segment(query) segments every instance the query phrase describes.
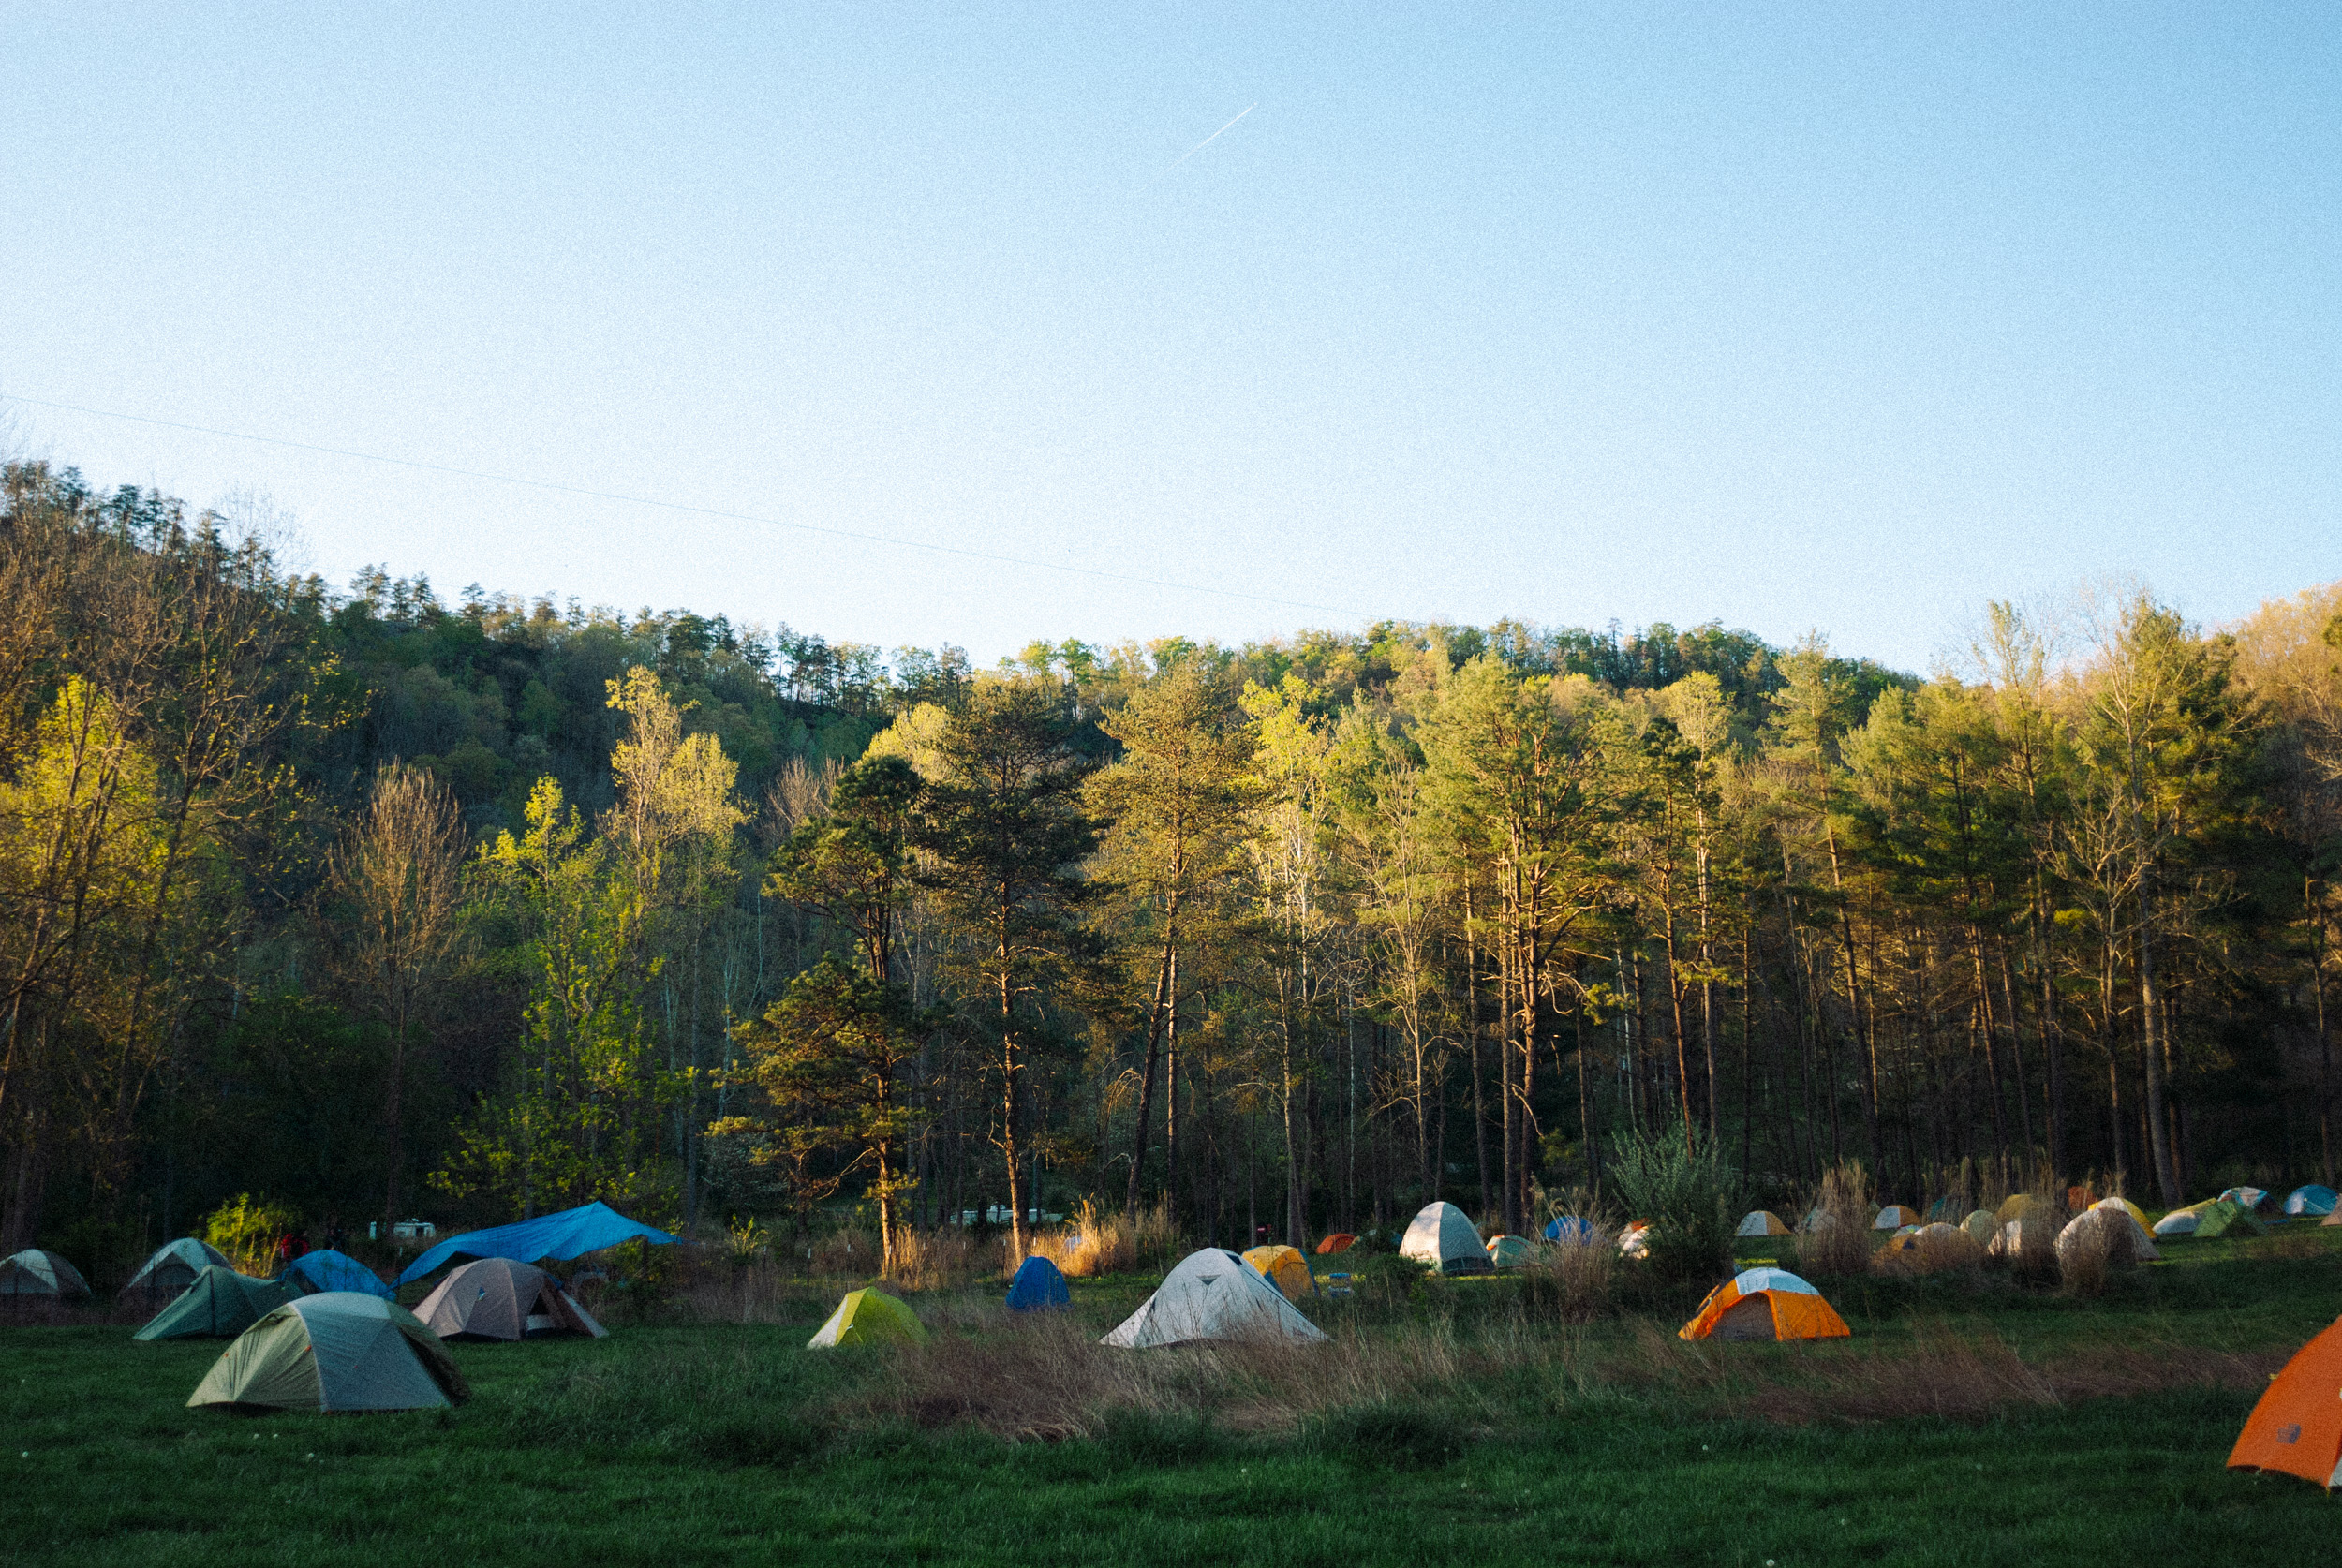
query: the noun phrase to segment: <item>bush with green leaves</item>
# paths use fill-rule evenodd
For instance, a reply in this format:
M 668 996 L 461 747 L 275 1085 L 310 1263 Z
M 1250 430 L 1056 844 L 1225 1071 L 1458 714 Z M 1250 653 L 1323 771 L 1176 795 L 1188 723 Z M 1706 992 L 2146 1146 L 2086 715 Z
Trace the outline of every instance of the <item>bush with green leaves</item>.
M 1714 1143 L 1695 1129 L 1688 1136 L 1679 1129 L 1645 1133 L 1625 1133 L 1617 1137 L 1607 1178 L 1632 1219 L 1648 1220 L 1644 1255 L 1652 1271 L 1663 1280 L 1689 1281 L 1714 1279 L 1731 1272 L 1733 1236 L 1732 1198 L 1740 1183 Z

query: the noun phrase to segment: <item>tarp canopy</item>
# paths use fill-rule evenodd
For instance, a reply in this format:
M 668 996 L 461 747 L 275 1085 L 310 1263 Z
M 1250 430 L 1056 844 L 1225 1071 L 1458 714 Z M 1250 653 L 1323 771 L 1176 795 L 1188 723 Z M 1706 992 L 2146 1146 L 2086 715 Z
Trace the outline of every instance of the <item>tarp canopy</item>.
M 1277 1339 L 1316 1342 L 1327 1338 L 1256 1270 L 1237 1254 L 1221 1249 L 1205 1249 L 1185 1258 L 1139 1309 L 1100 1341 L 1121 1348 L 1154 1348 L 1204 1340 Z
M 927 1342 L 928 1333 L 906 1304 L 879 1291 L 866 1288 L 846 1294 L 837 1309 L 808 1342 L 808 1349 L 886 1342 Z
M 189 1407 L 232 1405 L 333 1412 L 433 1408 L 465 1400 L 469 1391 L 437 1337 L 415 1317 L 394 1304 L 366 1294 L 335 1292 L 305 1296 L 275 1309 L 230 1344 L 187 1401 Z
M 1745 1215 L 1735 1232 L 1738 1237 L 1756 1237 L 1789 1235 L 1789 1228 L 1771 1211 L 1758 1210 Z
M 1492 1265 L 1501 1271 L 1524 1267 L 1534 1259 L 1534 1246 L 1525 1238 L 1507 1234 L 1489 1238 L 1487 1250 Z
M 288 1264 L 275 1278 L 298 1293 L 357 1292 L 393 1300 L 395 1292 L 370 1268 L 336 1250 L 320 1250 L 308 1252 Z
M 2334 1189 L 2318 1184 L 2309 1184 L 2298 1188 L 2287 1196 L 2282 1205 L 2283 1213 L 2291 1216 L 2324 1216 L 2334 1213 L 2338 1196 Z
M 673 1244 L 675 1236 L 631 1220 L 598 1201 L 578 1207 L 511 1224 L 458 1235 L 429 1249 L 397 1277 L 401 1286 L 425 1276 L 453 1258 L 502 1258 L 523 1263 L 571 1259 L 638 1237 L 654 1244 Z
M 2247 1468 L 2289 1473 L 2330 1488 L 2342 1485 L 2342 1321 L 2337 1321 L 2307 1342 L 2273 1379 L 2246 1420 L 2228 1460 L 2229 1469 Z
M 92 1294 L 85 1280 L 68 1261 L 57 1253 L 33 1248 L 0 1260 L 0 1296 L 26 1296 L 59 1297 Z
M 136 1293 L 173 1296 L 185 1291 L 205 1266 L 230 1267 L 228 1258 L 207 1243 L 194 1237 L 183 1237 L 166 1244 L 150 1256 L 122 1292 L 125 1295 Z
M 607 1332 L 543 1270 L 507 1259 L 494 1258 L 469 1263 L 454 1270 L 416 1307 L 414 1315 L 440 1338 L 512 1341 L 561 1333 L 600 1339 Z
M 1275 1286 L 1287 1300 L 1296 1300 L 1316 1293 L 1315 1280 L 1303 1255 L 1296 1249 L 1286 1245 L 1271 1244 L 1249 1250 L 1242 1254 L 1242 1260 Z
M 1418 1212 L 1406 1230 L 1400 1248 L 1401 1256 L 1445 1273 L 1488 1272 L 1491 1267 L 1482 1236 L 1460 1208 L 1443 1201 L 1430 1204 Z
M 1013 1278 L 1006 1294 L 1006 1305 L 1013 1312 L 1070 1309 L 1070 1290 L 1062 1273 L 1055 1264 L 1045 1257 L 1031 1255 L 1025 1259 Z
M 207 1266 L 185 1290 L 132 1336 L 136 1340 L 148 1341 L 193 1337 L 232 1338 L 245 1332 L 271 1311 L 293 1299 L 296 1292 L 282 1283 L 247 1277 L 221 1265 Z
M 1848 1337 L 1850 1329 L 1813 1285 L 1794 1274 L 1771 1266 L 1748 1269 L 1711 1293 L 1692 1320 L 1678 1332 L 1682 1339 L 1782 1339 Z

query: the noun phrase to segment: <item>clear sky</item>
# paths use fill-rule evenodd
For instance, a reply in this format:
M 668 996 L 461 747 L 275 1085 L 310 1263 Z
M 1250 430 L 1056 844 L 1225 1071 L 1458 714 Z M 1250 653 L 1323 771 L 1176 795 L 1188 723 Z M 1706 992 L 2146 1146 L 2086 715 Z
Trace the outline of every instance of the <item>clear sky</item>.
M 1023 566 L 556 494 L 25 405 L 0 407 L 17 449 L 207 502 L 258 489 L 300 519 L 311 565 L 340 582 L 359 564 L 632 607 L 687 607 L 884 645 L 959 643 L 986 662 L 1035 638 L 1250 637 L 1387 616 L 1585 624 L 1722 621 L 1785 642 L 1818 627 L 1843 650 L 1920 669 L 1992 598 L 2055 593 L 2092 574 L 2129 570 L 2207 621 L 2342 572 L 2342 9 L 2332 5 L 1250 7 L 98 6 L 11 0 L 0 18 L 0 392 L 1019 558 Z M 1267 603 L 1048 570 L 1051 563 L 1297 602 Z

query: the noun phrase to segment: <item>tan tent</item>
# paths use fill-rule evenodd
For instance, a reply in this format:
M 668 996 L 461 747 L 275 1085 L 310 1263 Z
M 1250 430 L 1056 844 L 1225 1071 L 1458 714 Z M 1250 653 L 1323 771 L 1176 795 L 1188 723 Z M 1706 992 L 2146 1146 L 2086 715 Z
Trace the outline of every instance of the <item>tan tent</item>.
M 189 1406 L 242 1406 L 329 1412 L 416 1409 L 442 1406 L 468 1398 L 468 1389 L 438 1339 L 421 1321 L 393 1304 L 365 1294 L 334 1292 L 303 1297 L 273 1310 L 229 1345 L 187 1401 Z
M 2160 1256 L 2147 1232 L 2123 1207 L 2101 1206 L 2086 1210 L 2068 1223 L 2055 1238 L 2054 1250 L 2062 1266 L 2089 1237 L 2101 1237 L 2107 1261 L 2118 1265 L 2156 1260 Z
M 601 1338 L 607 1333 L 548 1273 L 532 1265 L 500 1258 L 475 1261 L 453 1271 L 415 1309 L 415 1315 L 442 1339 L 512 1340 L 559 1334 Z

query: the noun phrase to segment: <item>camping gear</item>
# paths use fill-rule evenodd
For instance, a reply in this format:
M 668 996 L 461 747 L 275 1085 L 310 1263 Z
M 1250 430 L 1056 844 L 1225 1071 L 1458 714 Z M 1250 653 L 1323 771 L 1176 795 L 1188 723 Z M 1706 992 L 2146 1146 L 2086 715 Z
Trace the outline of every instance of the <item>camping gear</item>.
M 223 1266 L 207 1266 L 186 1289 L 133 1335 L 133 1339 L 144 1341 L 200 1337 L 231 1339 L 245 1332 L 271 1311 L 294 1298 L 296 1292 L 278 1282 L 247 1277 Z
M 1336 1233 L 1324 1236 L 1313 1250 L 1319 1255 L 1337 1255 L 1350 1249 L 1357 1239 L 1354 1235 L 1347 1233 Z
M 2283 1200 L 2282 1210 L 2288 1216 L 2326 1216 L 2335 1212 L 2338 1196 L 2333 1189 L 2318 1184 L 2310 1184 L 2297 1188 Z
M 1315 1281 L 1302 1254 L 1291 1246 L 1272 1244 L 1248 1250 L 1241 1255 L 1244 1262 L 1261 1274 L 1289 1301 L 1316 1293 Z
M 1633 1220 L 1622 1230 L 1618 1241 L 1618 1249 L 1623 1255 L 1639 1258 L 1647 1256 L 1650 1221 L 1646 1220 Z
M 1745 1215 L 1735 1232 L 1737 1237 L 1759 1237 L 1789 1235 L 1789 1229 L 1772 1211 L 1757 1210 Z
M 499 1258 L 532 1264 L 544 1260 L 566 1261 L 638 1237 L 653 1244 L 672 1244 L 676 1238 L 669 1234 L 634 1221 L 598 1201 L 574 1208 L 511 1224 L 459 1235 L 432 1247 L 399 1275 L 396 1283 L 402 1286 L 423 1277 L 455 1257 Z
M 194 1237 L 184 1237 L 166 1244 L 151 1255 L 123 1291 L 122 1294 L 142 1294 L 170 1299 L 184 1292 L 205 1266 L 230 1267 L 227 1257 L 210 1245 Z
M 2098 1210 L 2107 1210 L 2124 1213 L 2143 1232 L 2150 1228 L 2150 1223 L 2144 1211 L 2127 1198 L 2117 1195 L 2099 1200 L 2088 1207 Z
M 2101 1204 L 2074 1218 L 2059 1234 L 2053 1245 L 2062 1266 L 2073 1255 L 2074 1250 L 2094 1235 L 2103 1238 L 2107 1262 L 2118 1265 L 2155 1260 L 2160 1257 L 2146 1231 L 2117 1202 L 2115 1207 Z
M 1795 1275 L 1771 1266 L 1747 1269 L 1712 1292 L 1678 1335 L 1684 1339 L 1792 1339 L 1849 1337 L 1850 1329 L 1813 1285 Z
M 1277 1339 L 1302 1341 L 1321 1341 L 1327 1337 L 1258 1271 L 1235 1253 L 1220 1249 L 1205 1249 L 1188 1256 L 1167 1275 L 1160 1287 L 1130 1317 L 1100 1339 L 1104 1344 L 1124 1348 L 1156 1348 L 1198 1341 Z
M 1006 1294 L 1006 1305 L 1010 1310 L 1020 1312 L 1070 1309 L 1070 1292 L 1064 1275 L 1050 1259 L 1036 1254 L 1025 1257 L 1013 1278 Z
M 1905 1226 L 1914 1226 L 1920 1222 L 1920 1218 L 1916 1211 L 1901 1205 L 1888 1205 L 1881 1208 L 1872 1225 L 1873 1230 L 1892 1232 Z
M 1488 1240 L 1487 1250 L 1492 1265 L 1499 1270 L 1514 1269 L 1525 1266 L 1534 1257 L 1534 1246 L 1525 1238 L 1508 1235 L 1501 1235 Z
M 91 1295 L 90 1287 L 70 1263 L 60 1254 L 32 1248 L 0 1260 L 0 1296 L 37 1296 L 52 1298 Z
M 395 1292 L 370 1268 L 336 1250 L 309 1250 L 291 1262 L 276 1277 L 277 1280 L 303 1294 L 331 1292 L 358 1292 L 393 1300 Z
M 2311 1339 L 2271 1381 L 2244 1425 L 2227 1463 L 2231 1469 L 2248 1468 L 2291 1474 L 2330 1488 L 2342 1485 L 2342 1319 Z
M 394 1304 L 363 1293 L 332 1292 L 304 1296 L 274 1309 L 229 1345 L 187 1401 L 188 1406 L 234 1405 L 338 1412 L 429 1408 L 462 1402 L 469 1391 L 438 1339 L 422 1322 Z
M 1990 1210 L 1977 1209 L 1969 1213 L 1960 1223 L 1960 1228 L 1981 1247 L 1989 1247 L 1998 1231 L 1998 1221 Z
M 606 1332 L 549 1274 L 532 1265 L 498 1257 L 468 1263 L 453 1271 L 415 1308 L 415 1316 L 441 1338 L 512 1341 L 566 1333 L 591 1338 L 605 1338 Z
M 906 1304 L 873 1288 L 848 1292 L 831 1316 L 808 1342 L 808 1349 L 891 1342 L 926 1343 L 928 1333 Z
M 1445 1201 L 1433 1203 L 1421 1209 L 1408 1226 L 1399 1250 L 1402 1256 L 1445 1274 L 1489 1272 L 1491 1267 L 1482 1236 L 1461 1210 Z
M 1573 1216 L 1556 1216 L 1544 1226 L 1543 1235 L 1549 1242 L 1562 1243 L 1589 1244 L 1595 1240 L 1598 1233 L 1592 1220 Z
M 2047 1215 L 2050 1206 L 2041 1200 L 2028 1193 L 2020 1192 L 2009 1196 L 1999 1205 L 1995 1212 L 1996 1220 L 2003 1224 L 2035 1214 Z
M 2264 1189 L 2239 1185 L 2225 1190 L 2217 1195 L 2222 1200 L 2232 1203 L 2246 1212 L 2256 1211 L 2268 1195 Z

